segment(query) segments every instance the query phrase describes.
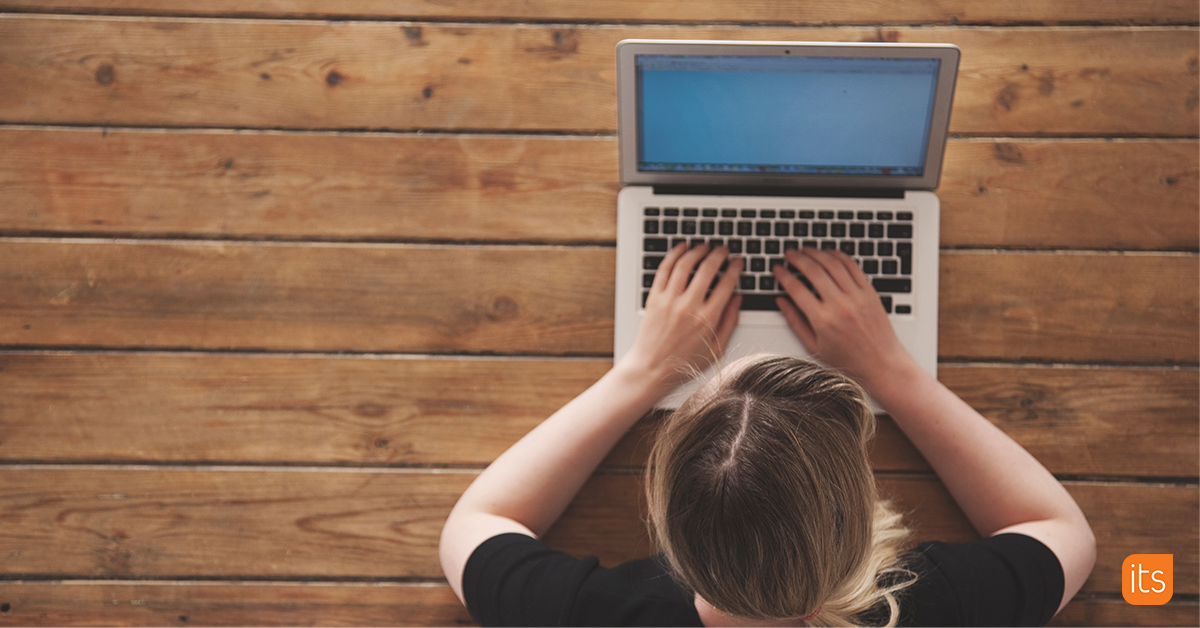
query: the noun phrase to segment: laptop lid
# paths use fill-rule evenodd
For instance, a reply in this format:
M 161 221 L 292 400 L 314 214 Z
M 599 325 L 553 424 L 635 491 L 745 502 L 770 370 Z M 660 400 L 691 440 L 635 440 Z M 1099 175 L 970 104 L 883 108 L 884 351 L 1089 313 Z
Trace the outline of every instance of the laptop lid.
M 790 190 L 918 190 L 938 187 L 959 58 L 959 48 L 949 44 L 850 43 L 626 40 L 617 45 L 620 176 L 624 185 L 653 185 L 657 189 L 712 193 L 716 188 L 737 193 L 786 193 Z

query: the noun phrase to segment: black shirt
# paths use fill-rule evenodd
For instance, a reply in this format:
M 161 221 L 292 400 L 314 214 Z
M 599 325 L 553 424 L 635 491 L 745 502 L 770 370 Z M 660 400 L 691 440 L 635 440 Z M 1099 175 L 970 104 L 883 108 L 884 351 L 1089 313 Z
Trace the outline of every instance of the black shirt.
M 612 568 L 603 568 L 596 557 L 580 559 L 549 549 L 533 537 L 512 533 L 495 536 L 481 544 L 471 555 L 464 569 L 463 591 L 469 613 L 481 625 L 702 626 L 691 594 L 674 581 L 660 556 L 630 561 Z M 1035 539 L 1021 534 L 1004 534 L 970 543 L 952 545 L 940 542 L 924 543 L 905 556 L 905 565 L 919 575 L 917 581 L 897 595 L 901 610 L 900 626 L 1044 625 L 1054 616 L 1063 595 L 1063 569 L 1052 551 Z

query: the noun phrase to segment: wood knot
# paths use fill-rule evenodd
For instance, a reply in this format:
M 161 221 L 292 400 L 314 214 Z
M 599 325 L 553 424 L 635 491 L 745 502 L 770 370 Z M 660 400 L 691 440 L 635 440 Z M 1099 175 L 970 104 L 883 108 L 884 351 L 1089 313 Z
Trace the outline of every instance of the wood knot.
M 424 99 L 428 99 L 432 98 L 434 91 L 432 87 L 426 86 L 422 91 L 422 95 Z
M 329 86 L 334 87 L 338 86 L 345 81 L 345 77 L 336 71 L 331 71 L 326 77 L 326 82 Z
M 1015 144 L 1004 142 L 999 142 L 994 144 L 994 150 L 997 158 L 1002 161 L 1010 163 L 1024 163 L 1024 158 L 1022 153 L 1019 148 Z
M 553 32 L 554 51 L 562 55 L 574 54 L 578 49 L 578 33 L 573 30 L 557 30 Z
M 493 300 L 492 304 L 486 314 L 487 318 L 493 321 L 502 321 L 511 320 L 517 317 L 519 313 L 519 306 L 514 300 L 506 296 L 500 296 Z
M 95 71 L 95 81 L 102 86 L 107 86 L 112 84 L 115 79 L 115 71 L 113 65 L 109 64 L 103 64 Z
M 1009 83 L 1000 91 L 995 100 L 996 104 L 1007 111 L 1011 111 L 1018 98 L 1019 87 L 1017 84 Z
M 423 29 L 420 27 L 413 27 L 404 27 L 403 29 L 405 37 L 410 41 L 415 42 L 422 42 L 423 36 Z
M 1046 71 L 1038 79 L 1038 92 L 1044 96 L 1050 96 L 1055 90 L 1055 78 L 1052 72 Z

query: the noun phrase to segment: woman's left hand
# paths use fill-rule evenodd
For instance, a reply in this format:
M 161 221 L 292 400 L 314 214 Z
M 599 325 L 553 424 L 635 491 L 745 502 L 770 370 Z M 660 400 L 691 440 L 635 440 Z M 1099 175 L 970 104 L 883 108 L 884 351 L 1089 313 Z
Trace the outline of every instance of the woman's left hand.
M 668 253 L 659 266 L 650 290 L 642 321 L 632 347 L 621 362 L 645 370 L 664 387 L 664 393 L 719 359 L 736 327 L 742 298 L 734 292 L 745 261 L 739 257 L 730 257 L 727 247 L 721 246 L 712 249 L 706 244 L 690 248 L 681 242 Z M 714 280 L 727 260 L 729 265 L 714 286 Z

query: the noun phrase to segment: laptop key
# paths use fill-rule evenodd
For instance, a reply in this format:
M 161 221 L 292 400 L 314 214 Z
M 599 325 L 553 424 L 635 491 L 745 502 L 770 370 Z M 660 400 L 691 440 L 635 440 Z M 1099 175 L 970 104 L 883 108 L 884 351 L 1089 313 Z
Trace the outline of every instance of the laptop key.
M 908 239 L 912 238 L 913 228 L 910 223 L 893 223 L 887 225 L 887 237 L 891 239 Z
M 668 246 L 668 242 L 666 238 L 644 238 L 643 251 L 646 252 L 665 252 L 669 250 Z
M 654 220 L 645 220 L 644 223 L 644 234 L 657 234 L 659 231 L 659 225 L 658 221 Z
M 896 253 L 900 260 L 900 273 L 904 275 L 908 275 L 912 274 L 912 262 L 913 250 L 911 242 L 901 242 L 896 244 Z
M 872 284 L 878 293 L 911 293 L 911 279 L 905 278 L 890 278 L 876 277 L 872 279 Z
M 741 306 L 741 310 L 758 311 L 778 311 L 779 307 L 776 301 L 777 294 L 767 294 L 757 293 L 755 294 L 742 294 L 743 300 Z

